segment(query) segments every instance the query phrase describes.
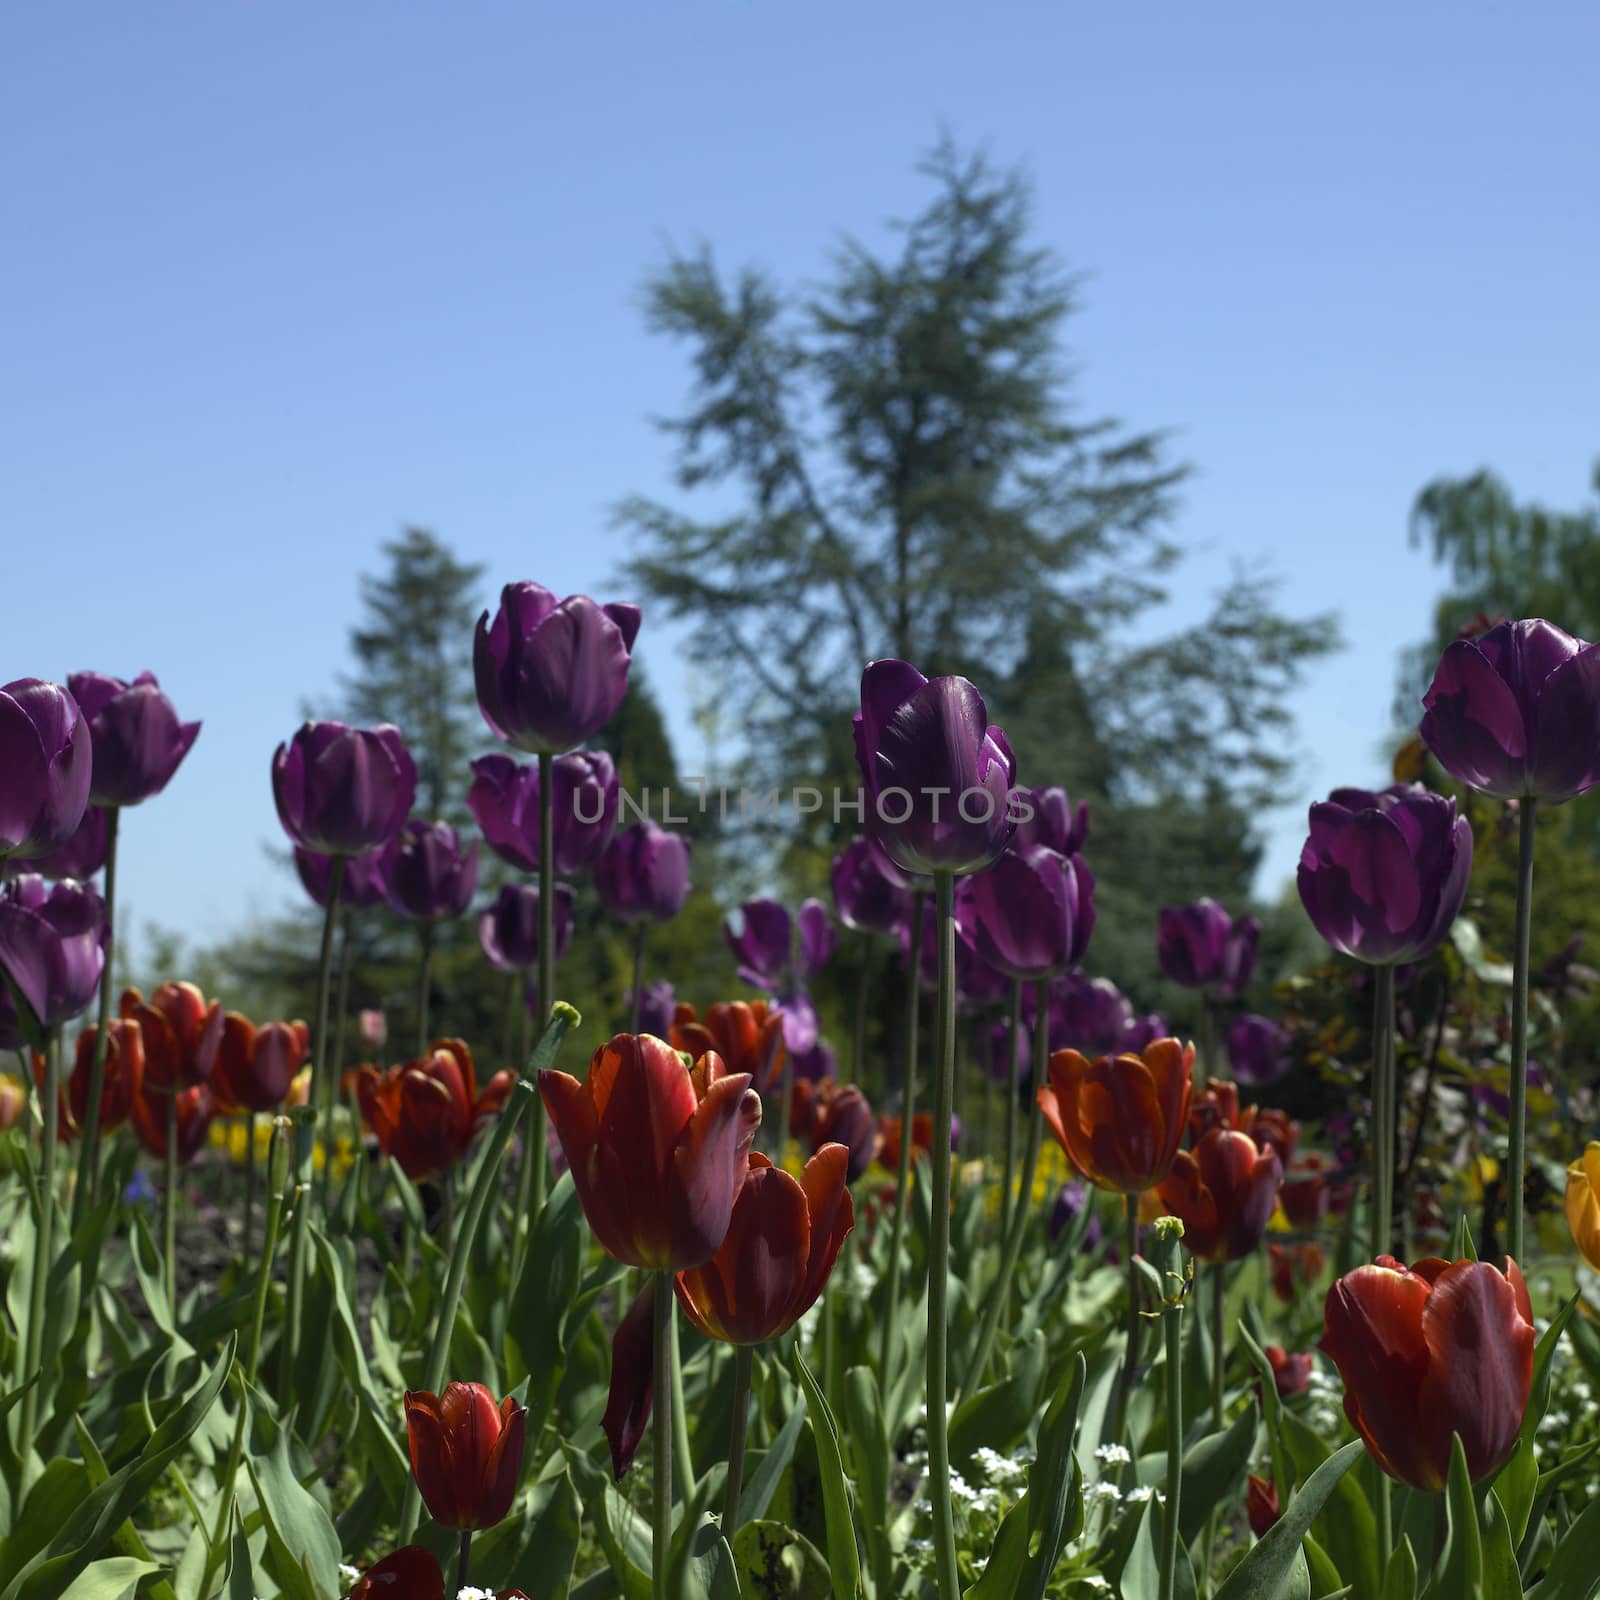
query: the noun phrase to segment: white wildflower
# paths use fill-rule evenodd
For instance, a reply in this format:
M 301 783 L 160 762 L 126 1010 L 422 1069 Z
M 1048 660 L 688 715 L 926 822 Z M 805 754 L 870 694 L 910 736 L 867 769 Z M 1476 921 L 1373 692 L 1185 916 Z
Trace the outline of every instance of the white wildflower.
M 1115 1443 L 1107 1443 L 1099 1446 L 1094 1452 L 1096 1459 L 1108 1466 L 1127 1465 L 1131 1460 L 1131 1454 L 1125 1446 Z

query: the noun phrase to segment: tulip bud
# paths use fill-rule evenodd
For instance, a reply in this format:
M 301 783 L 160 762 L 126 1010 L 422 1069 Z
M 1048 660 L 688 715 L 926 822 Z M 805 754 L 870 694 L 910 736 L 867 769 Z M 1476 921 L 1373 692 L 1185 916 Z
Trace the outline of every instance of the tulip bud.
M 74 836 L 88 804 L 93 762 L 89 722 L 70 691 L 59 685 L 25 677 L 0 686 L 0 770 L 5 776 L 0 788 L 0 858 L 30 859 L 54 851 Z
M 1252 1473 L 1248 1478 L 1246 1502 L 1248 1520 L 1256 1538 L 1261 1539 L 1279 1519 L 1281 1514 L 1278 1495 L 1274 1484 Z
M 98 673 L 84 672 L 69 676 L 69 685 L 90 725 L 93 751 L 92 801 L 99 806 L 134 806 L 164 790 L 200 732 L 201 723 L 180 723 L 175 709 L 151 672 L 142 673 L 130 683 Z
M 525 1439 L 526 1409 L 509 1397 L 497 1404 L 489 1390 L 477 1383 L 450 1382 L 438 1397 L 427 1391 L 407 1391 L 404 1400 L 412 1472 L 431 1517 L 442 1526 L 463 1531 L 491 1527 L 507 1516 L 518 1485 Z

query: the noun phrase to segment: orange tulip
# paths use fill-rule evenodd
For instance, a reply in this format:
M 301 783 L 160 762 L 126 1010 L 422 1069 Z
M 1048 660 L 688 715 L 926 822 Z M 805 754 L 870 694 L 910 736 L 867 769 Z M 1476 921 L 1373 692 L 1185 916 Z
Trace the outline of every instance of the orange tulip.
M 427 1057 L 380 1073 L 374 1066 L 363 1067 L 357 1080 L 361 1113 L 370 1125 L 384 1154 L 392 1157 L 414 1182 L 447 1171 L 463 1158 L 479 1128 L 502 1110 L 516 1079 L 508 1068 L 496 1073 L 479 1093 L 471 1051 L 461 1039 L 437 1040 Z
M 223 1031 L 211 1083 L 221 1115 L 236 1115 L 273 1110 L 284 1101 L 296 1074 L 309 1052 L 309 1031 L 305 1022 L 272 1022 L 259 1029 L 239 1012 L 225 1013 Z
M 1205 1134 L 1215 1129 L 1243 1132 L 1260 1146 L 1274 1148 L 1285 1167 L 1292 1160 L 1298 1144 L 1299 1124 L 1278 1108 L 1259 1108 L 1253 1104 L 1241 1107 L 1238 1086 L 1227 1080 L 1211 1080 L 1193 1096 L 1189 1117 L 1191 1146 L 1197 1145 Z
M 782 1014 L 765 1001 L 739 1002 L 712 1004 L 702 1022 L 697 1020 L 695 1006 L 682 1002 L 676 1007 L 670 1030 L 671 1045 L 696 1060 L 711 1050 L 720 1055 L 729 1074 L 749 1074 L 758 1093 L 767 1094 L 778 1079 L 785 1055 Z
M 595 1237 L 614 1258 L 636 1267 L 677 1272 L 704 1264 L 721 1246 L 748 1169 L 746 1159 L 761 1119 L 761 1103 L 746 1073 L 728 1075 L 719 1054 L 709 1050 L 687 1069 L 683 1057 L 655 1036 L 620 1034 L 594 1053 L 585 1082 L 550 1068 L 540 1074 L 540 1090 Z
M 100 1118 L 102 1132 L 126 1123 L 143 1080 L 144 1066 L 143 1032 L 136 1022 L 115 1018 L 109 1022 L 109 1041 L 103 1077 Z M 62 1140 L 78 1137 L 87 1112 L 89 1082 L 98 1030 L 94 1024 L 80 1032 L 76 1043 L 73 1069 L 59 1096 L 59 1135 Z M 45 1075 L 43 1056 L 34 1056 L 35 1079 L 42 1093 Z
M 119 1007 L 121 1018 L 137 1022 L 143 1036 L 144 1082 L 152 1088 L 191 1087 L 208 1082 L 213 1073 L 223 1034 L 224 1018 L 220 1002 L 213 1000 L 208 1006 L 199 988 L 188 982 L 160 984 L 147 1003 L 137 987 L 124 990 Z
M 1153 1041 L 1141 1052 L 1089 1060 L 1073 1049 L 1058 1050 L 1049 1058 L 1049 1086 L 1038 1089 L 1038 1103 L 1048 1127 L 1078 1170 L 1098 1188 L 1134 1195 L 1159 1184 L 1170 1169 L 1187 1126 L 1191 1094 L 1191 1072 L 1194 1049 L 1170 1037 Z
M 1504 1274 L 1488 1263 L 1427 1258 L 1409 1268 L 1387 1254 L 1337 1280 L 1327 1293 L 1322 1348 L 1338 1368 L 1345 1385 L 1345 1412 L 1378 1466 L 1393 1478 L 1424 1491 L 1441 1491 L 1448 1478 L 1452 1433 L 1461 1437 L 1470 1476 L 1475 1483 L 1498 1470 L 1515 1447 L 1530 1395 L 1535 1335 L 1527 1289 L 1516 1263 L 1509 1260 Z
M 1276 1203 L 1283 1172 L 1277 1152 L 1270 1146 L 1263 1148 L 1246 1134 L 1215 1128 L 1202 1137 L 1193 1151 L 1179 1151 L 1159 1191 L 1168 1212 L 1184 1221 L 1183 1243 L 1198 1259 L 1221 1262 L 1243 1259 L 1259 1246 Z

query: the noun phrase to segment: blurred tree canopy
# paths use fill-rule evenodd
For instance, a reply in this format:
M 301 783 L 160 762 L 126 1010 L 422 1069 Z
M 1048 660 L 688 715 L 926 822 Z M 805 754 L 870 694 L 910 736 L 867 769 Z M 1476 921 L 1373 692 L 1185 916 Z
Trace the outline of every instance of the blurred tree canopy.
M 1089 960 L 1149 1002 L 1174 998 L 1155 983 L 1155 907 L 1210 891 L 1238 905 L 1247 900 L 1259 852 L 1255 818 L 1295 759 L 1285 698 L 1308 666 L 1337 644 L 1333 619 L 1280 616 L 1264 578 L 1238 574 L 1193 625 L 1160 633 L 1150 619 L 1174 595 L 1182 550 L 1171 530 L 1188 468 L 1172 459 L 1162 435 L 1078 412 L 1063 329 L 1077 307 L 1077 281 L 1033 239 L 1027 181 L 943 140 L 919 167 L 932 193 L 887 253 L 847 240 L 822 285 L 794 289 L 753 268 L 725 275 L 708 249 L 672 257 L 646 284 L 648 326 L 686 345 L 695 381 L 686 412 L 661 424 L 674 443 L 677 483 L 713 508 L 707 516 L 637 496 L 621 502 L 616 517 L 637 539 L 628 573 L 646 601 L 696 625 L 688 647 L 721 683 L 718 709 L 743 730 L 745 768 L 762 785 L 856 785 L 849 730 L 862 665 L 886 654 L 975 679 L 1015 747 L 1022 782 L 1063 784 L 1096 807 L 1088 855 L 1099 881 L 1100 920 Z M 787 837 L 786 877 L 798 892 L 823 890 L 827 861 L 853 823 L 828 809 Z

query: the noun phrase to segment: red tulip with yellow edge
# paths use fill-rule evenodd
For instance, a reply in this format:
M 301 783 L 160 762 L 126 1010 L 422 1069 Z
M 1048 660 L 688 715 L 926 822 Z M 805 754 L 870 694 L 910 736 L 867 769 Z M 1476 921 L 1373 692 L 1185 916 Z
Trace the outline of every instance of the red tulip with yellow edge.
M 1049 1058 L 1049 1085 L 1038 1090 L 1038 1103 L 1047 1125 L 1077 1169 L 1096 1187 L 1124 1194 L 1138 1194 L 1159 1184 L 1171 1167 L 1187 1128 L 1192 1088 L 1191 1074 L 1194 1048 L 1170 1037 L 1153 1041 L 1141 1052 L 1088 1059 L 1073 1049 L 1058 1050 Z
M 1244 1259 L 1259 1246 L 1274 1208 L 1282 1179 L 1282 1166 L 1275 1148 L 1261 1146 L 1244 1133 L 1215 1128 L 1200 1139 L 1193 1151 L 1179 1151 L 1158 1192 L 1167 1211 L 1184 1221 L 1183 1244 L 1198 1258 L 1215 1263 Z
M 1476 1483 L 1499 1469 L 1516 1446 L 1531 1390 L 1535 1336 L 1528 1292 L 1515 1261 L 1508 1261 L 1505 1273 L 1487 1263 L 1426 1258 L 1409 1268 L 1385 1254 L 1337 1280 L 1327 1293 L 1322 1347 L 1345 1381 L 1345 1413 L 1380 1469 L 1418 1490 L 1437 1492 L 1447 1483 L 1453 1434 L 1461 1437 L 1470 1478 Z
M 508 1515 L 517 1488 L 525 1442 L 526 1410 L 511 1397 L 497 1403 L 487 1388 L 475 1382 L 449 1382 L 440 1396 L 426 1391 L 405 1391 L 404 1402 L 412 1473 L 431 1517 L 442 1526 L 460 1531 L 492 1527 Z
M 1600 1271 L 1600 1141 L 1590 1141 L 1583 1155 L 1568 1167 L 1565 1209 L 1568 1223 L 1574 1242 L 1589 1265 Z
M 682 1002 L 676 1007 L 670 1031 L 671 1046 L 697 1060 L 711 1050 L 721 1057 L 728 1074 L 749 1073 L 757 1092 L 766 1094 L 776 1082 L 783 1065 L 785 1052 L 782 1011 L 763 1000 L 750 1003 L 741 1001 L 716 1003 L 709 1007 L 703 1021 L 698 1020 L 694 1005 Z
M 593 1233 L 607 1253 L 626 1264 L 651 1270 L 676 1272 L 704 1264 L 721 1246 L 748 1170 L 747 1157 L 761 1119 L 761 1103 L 747 1072 L 729 1075 L 716 1051 L 707 1051 L 689 1069 L 682 1055 L 655 1036 L 620 1034 L 596 1051 L 584 1082 L 551 1068 L 541 1072 L 539 1087 Z

